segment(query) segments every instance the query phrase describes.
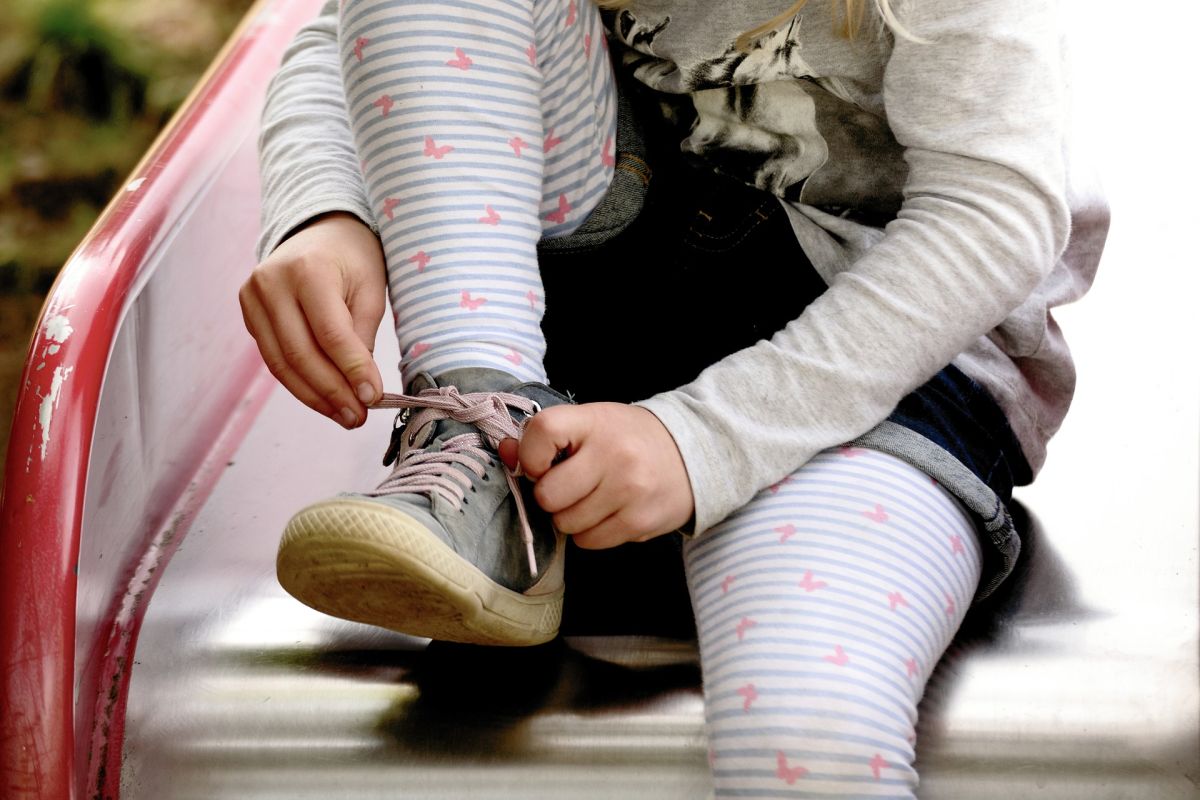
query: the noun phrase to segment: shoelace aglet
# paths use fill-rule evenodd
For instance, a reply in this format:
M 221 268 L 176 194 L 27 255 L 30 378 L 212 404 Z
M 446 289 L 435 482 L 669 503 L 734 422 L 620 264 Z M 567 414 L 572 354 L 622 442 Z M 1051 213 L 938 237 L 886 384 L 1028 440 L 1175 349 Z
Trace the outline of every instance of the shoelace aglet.
M 532 577 L 537 578 L 538 576 L 538 571 L 536 563 L 535 553 L 532 539 L 531 538 L 525 541 L 530 570 Z
M 536 578 L 538 574 L 532 531 L 528 521 L 526 512 L 517 479 L 513 472 L 505 464 L 504 471 L 510 490 L 513 494 L 521 527 L 521 537 L 525 546 L 531 575 Z

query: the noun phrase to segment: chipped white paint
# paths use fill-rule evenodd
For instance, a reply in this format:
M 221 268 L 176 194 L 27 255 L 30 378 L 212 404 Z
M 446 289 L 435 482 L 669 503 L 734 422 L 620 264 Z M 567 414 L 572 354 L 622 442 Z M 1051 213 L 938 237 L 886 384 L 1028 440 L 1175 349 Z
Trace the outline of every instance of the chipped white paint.
M 58 314 L 48 318 L 44 324 L 43 329 L 45 337 L 53 342 L 62 343 L 75 331 L 70 324 L 69 319 L 64 315 Z
M 54 413 L 62 386 L 73 370 L 73 367 L 67 368 L 56 366 L 52 379 L 49 393 L 43 397 L 39 409 L 39 425 L 41 429 L 41 441 L 40 452 L 41 458 L 44 462 L 49 443 L 51 424 Z
M 143 177 L 134 180 L 127 184 L 125 191 L 128 192 L 134 192 L 141 188 L 147 178 Z
M 53 355 L 57 353 L 60 349 L 60 345 L 56 344 L 50 344 L 47 348 L 47 354 Z

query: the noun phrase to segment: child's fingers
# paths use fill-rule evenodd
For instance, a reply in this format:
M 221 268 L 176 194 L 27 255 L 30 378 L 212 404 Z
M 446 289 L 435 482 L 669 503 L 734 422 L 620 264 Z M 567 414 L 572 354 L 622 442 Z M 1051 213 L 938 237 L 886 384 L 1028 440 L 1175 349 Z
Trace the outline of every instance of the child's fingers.
M 606 548 L 655 535 L 659 532 L 658 516 L 654 507 L 632 504 L 611 481 L 605 482 L 601 477 L 599 483 L 588 493 L 565 509 L 553 514 L 554 526 L 561 532 L 572 535 L 577 545 L 586 549 Z M 537 485 L 539 486 L 581 455 L 551 470 Z
M 617 510 L 612 505 L 611 500 L 602 489 L 596 488 L 578 501 L 565 509 L 553 514 L 553 521 L 556 529 L 564 533 L 574 535 L 590 531 L 614 514 Z
M 334 408 L 323 398 L 291 367 L 283 356 L 265 311 L 252 292 L 244 292 L 239 296 L 247 329 L 255 340 L 263 360 L 271 374 L 291 393 L 304 404 L 322 415 L 341 421 Z
M 512 438 L 507 438 L 500 441 L 497 450 L 501 459 L 510 471 L 515 471 L 519 462 L 519 444 L 517 440 Z
M 587 421 L 591 416 L 581 407 L 564 405 L 543 410 L 536 414 L 525 424 L 519 447 L 519 459 L 524 472 L 536 481 L 550 469 L 560 452 L 575 453 L 587 430 Z
M 351 286 L 349 295 L 346 302 L 352 321 L 354 331 L 368 351 L 373 354 L 376 337 L 387 308 L 386 279 L 385 269 L 381 263 L 375 281 L 363 281 L 357 286 Z M 373 275 L 369 266 L 364 272 L 369 276 Z
M 357 399 L 365 405 L 373 403 L 382 393 L 382 380 L 371 353 L 355 330 L 350 311 L 332 284 L 307 282 L 301 284 L 298 291 L 299 304 L 317 343 L 354 390 Z
M 629 525 L 622 519 L 619 513 L 613 513 L 599 522 L 584 531 L 573 536 L 573 540 L 578 547 L 585 549 L 604 549 L 617 546 L 631 540 Z
M 326 356 L 317 343 L 299 306 L 292 298 L 286 297 L 269 306 L 264 305 L 283 361 L 309 386 L 337 411 L 334 419 L 339 419 L 348 427 L 355 427 L 364 420 L 366 412 L 342 374 Z
M 590 450 L 584 450 L 555 465 L 538 479 L 533 489 L 534 498 L 542 509 L 552 514 L 566 511 L 565 519 L 572 523 L 570 528 L 559 528 L 570 533 L 585 530 L 603 519 L 613 509 L 591 511 L 598 501 L 594 499 L 603 475 L 602 465 L 594 464 Z

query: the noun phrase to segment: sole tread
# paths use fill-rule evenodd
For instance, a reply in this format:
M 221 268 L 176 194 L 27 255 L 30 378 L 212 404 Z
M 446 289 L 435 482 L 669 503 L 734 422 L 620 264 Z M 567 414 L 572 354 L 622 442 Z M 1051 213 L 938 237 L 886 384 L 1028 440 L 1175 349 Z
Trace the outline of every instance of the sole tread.
M 562 589 L 536 596 L 523 595 L 500 586 L 452 550 L 417 521 L 395 509 L 360 500 L 340 499 L 312 505 L 294 516 L 285 529 L 277 559 L 277 572 L 281 585 L 298 600 L 324 613 L 413 635 L 440 640 L 489 645 L 526 646 L 547 642 L 556 635 L 561 618 Z

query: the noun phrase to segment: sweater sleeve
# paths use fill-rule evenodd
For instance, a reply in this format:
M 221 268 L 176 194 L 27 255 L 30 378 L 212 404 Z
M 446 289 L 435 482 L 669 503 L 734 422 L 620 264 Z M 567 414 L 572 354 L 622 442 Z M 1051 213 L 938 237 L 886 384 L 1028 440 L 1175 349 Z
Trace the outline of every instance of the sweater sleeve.
M 687 468 L 696 504 L 694 532 L 699 535 L 822 450 L 859 436 L 886 418 L 899 401 L 1008 316 L 1052 270 L 1065 247 L 1070 225 L 1062 151 L 1065 104 L 1057 10 L 1054 0 L 921 0 L 903 21 L 920 42 L 897 36 L 885 70 L 883 93 L 888 121 L 910 164 L 903 205 L 878 244 L 832 281 L 827 291 L 782 331 L 707 368 L 693 383 L 642 401 L 672 433 Z
M 317 19 L 300 30 L 283 58 L 281 66 L 268 86 L 259 141 L 259 160 L 262 190 L 262 230 L 257 248 L 258 260 L 264 259 L 298 226 L 320 214 L 339 210 L 352 213 L 374 228 L 348 116 L 342 82 L 337 38 L 338 0 L 328 0 Z

